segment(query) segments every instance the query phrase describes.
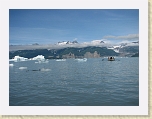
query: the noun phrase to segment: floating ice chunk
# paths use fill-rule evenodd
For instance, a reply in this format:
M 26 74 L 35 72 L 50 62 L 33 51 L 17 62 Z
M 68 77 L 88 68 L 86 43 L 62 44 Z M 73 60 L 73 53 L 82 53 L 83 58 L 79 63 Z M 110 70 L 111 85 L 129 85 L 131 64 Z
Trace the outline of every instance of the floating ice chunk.
M 15 58 L 8 60 L 11 61 L 27 61 L 29 59 L 27 58 L 22 57 L 18 56 L 13 57 Z
M 66 61 L 66 59 L 58 59 L 55 61 Z
M 51 69 L 48 69 L 42 68 L 41 71 L 51 71 Z
M 9 66 L 14 66 L 14 64 L 9 64 Z
M 19 67 L 20 70 L 27 69 L 27 67 Z
M 34 60 L 45 60 L 44 56 L 43 55 L 39 55 L 33 58 L 31 59 Z
M 74 59 L 77 60 L 79 62 L 86 62 L 87 60 L 87 58 L 82 58 L 84 59 Z

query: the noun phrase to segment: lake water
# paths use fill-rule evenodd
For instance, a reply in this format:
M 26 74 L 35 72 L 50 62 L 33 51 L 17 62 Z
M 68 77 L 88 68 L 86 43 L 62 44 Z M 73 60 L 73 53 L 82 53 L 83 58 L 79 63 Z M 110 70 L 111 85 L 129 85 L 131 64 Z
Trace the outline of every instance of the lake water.
M 9 63 L 15 65 L 9 67 L 9 105 L 12 106 L 139 106 L 139 58 L 116 58 L 116 61 L 107 61 L 107 59 L 101 60 L 104 58 L 91 58 L 84 62 L 80 62 L 76 60 L 72 59 L 68 59 L 65 61 L 61 61 L 51 60 L 47 63 L 39 63 L 36 61 L 30 61 L 14 62 L 10 61 Z

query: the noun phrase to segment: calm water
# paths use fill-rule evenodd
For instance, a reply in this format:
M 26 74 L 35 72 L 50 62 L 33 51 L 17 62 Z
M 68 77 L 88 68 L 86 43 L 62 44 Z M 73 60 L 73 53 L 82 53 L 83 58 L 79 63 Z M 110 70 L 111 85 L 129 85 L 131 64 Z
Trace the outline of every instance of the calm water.
M 139 58 L 117 58 L 116 61 L 110 61 L 104 60 L 103 62 L 101 57 L 96 59 L 88 59 L 87 62 L 79 62 L 73 59 L 69 59 L 65 61 L 59 61 L 51 60 L 47 63 L 34 63 L 38 61 L 8 62 L 15 65 L 9 68 L 9 106 L 139 106 Z M 18 69 L 21 67 L 27 67 L 27 69 Z M 41 68 L 41 71 L 31 71 L 33 70 L 37 70 Z

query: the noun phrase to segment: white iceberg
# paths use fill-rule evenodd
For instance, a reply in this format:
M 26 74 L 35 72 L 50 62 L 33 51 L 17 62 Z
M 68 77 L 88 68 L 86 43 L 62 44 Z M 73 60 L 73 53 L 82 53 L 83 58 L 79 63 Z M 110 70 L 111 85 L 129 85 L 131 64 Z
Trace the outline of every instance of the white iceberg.
M 49 62 L 47 58 L 46 60 L 43 55 L 39 55 L 35 57 L 30 60 L 36 60 L 38 61 L 34 63 L 40 63 L 38 64 L 43 63 L 48 63 Z
M 33 58 L 31 59 L 34 60 L 45 60 L 44 56 L 43 55 L 39 55 Z
M 15 58 L 8 60 L 11 61 L 17 61 L 15 62 L 20 61 L 27 61 L 29 59 L 27 58 L 22 57 L 18 56 L 13 57 Z
M 79 62 L 86 62 L 87 60 L 87 58 L 82 58 L 84 59 L 74 59 L 77 60 Z
M 9 64 L 9 66 L 14 66 L 14 64 Z
M 66 61 L 66 59 L 58 59 L 55 61 Z
M 27 67 L 19 67 L 20 70 L 27 69 Z

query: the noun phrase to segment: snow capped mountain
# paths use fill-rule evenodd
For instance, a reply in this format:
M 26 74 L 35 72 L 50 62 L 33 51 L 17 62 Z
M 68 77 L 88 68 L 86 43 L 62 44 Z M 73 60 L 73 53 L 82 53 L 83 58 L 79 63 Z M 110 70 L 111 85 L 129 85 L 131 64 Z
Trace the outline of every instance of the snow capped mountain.
M 92 46 L 104 44 L 105 42 L 102 40 L 94 40 L 90 42 L 86 42 L 80 43 L 79 44 L 83 46 L 84 45 Z M 71 45 L 73 45 L 78 44 L 78 43 L 75 39 L 75 41 L 70 42 L 72 41 L 66 41 L 58 42 L 57 45 L 68 45 L 66 44 Z
M 78 42 L 77 41 L 73 41 L 73 42 L 68 41 L 66 44 L 77 44 Z
M 115 44 L 111 44 L 110 42 L 101 40 L 94 40 L 90 42 L 86 42 L 80 43 L 79 44 L 80 47 L 95 46 L 103 47 L 107 47 L 107 49 L 110 49 L 116 52 L 116 53 L 120 53 L 121 51 L 125 51 L 121 49 L 125 49 L 123 48 L 127 47 L 139 46 L 139 41 L 129 42 L 130 41 L 125 41 Z M 70 42 L 72 41 L 61 41 L 63 42 L 59 42 L 56 44 L 62 46 L 66 47 L 66 44 L 68 48 L 69 46 L 69 45 L 73 47 L 77 47 L 79 45 L 75 45 L 79 43 L 76 41 Z
M 27 49 L 25 50 L 36 49 L 48 49 L 50 51 L 53 49 L 61 49 L 69 47 L 78 48 L 82 48 L 91 46 L 100 47 L 107 47 L 105 48 L 110 49 L 116 52 L 117 53 L 125 53 L 130 52 L 128 53 L 138 52 L 139 50 L 139 41 L 124 41 L 117 43 L 112 43 L 112 42 L 105 39 L 100 39 L 102 40 L 93 40 L 88 42 L 84 42 L 78 43 L 76 40 L 72 41 L 65 41 L 59 42 L 55 44 L 43 45 L 38 44 L 30 45 L 24 45 L 26 46 L 18 45 L 10 45 L 10 51 L 24 50 Z
M 117 53 L 119 53 L 119 49 L 122 48 L 121 45 L 116 45 L 118 46 L 107 47 L 107 49 L 111 49 L 115 51 Z
M 111 49 L 118 53 L 120 53 L 120 50 L 126 47 L 137 46 L 139 46 L 139 41 L 135 41 L 137 42 L 133 42 L 121 43 L 118 45 L 114 45 L 110 47 L 106 47 L 109 49 Z
M 71 42 L 72 41 L 61 41 L 63 42 L 58 42 L 57 45 L 61 45 L 72 44 L 77 44 L 79 42 L 75 41 Z
M 57 45 L 66 45 L 67 42 L 65 41 L 61 41 L 63 42 L 58 42 Z

